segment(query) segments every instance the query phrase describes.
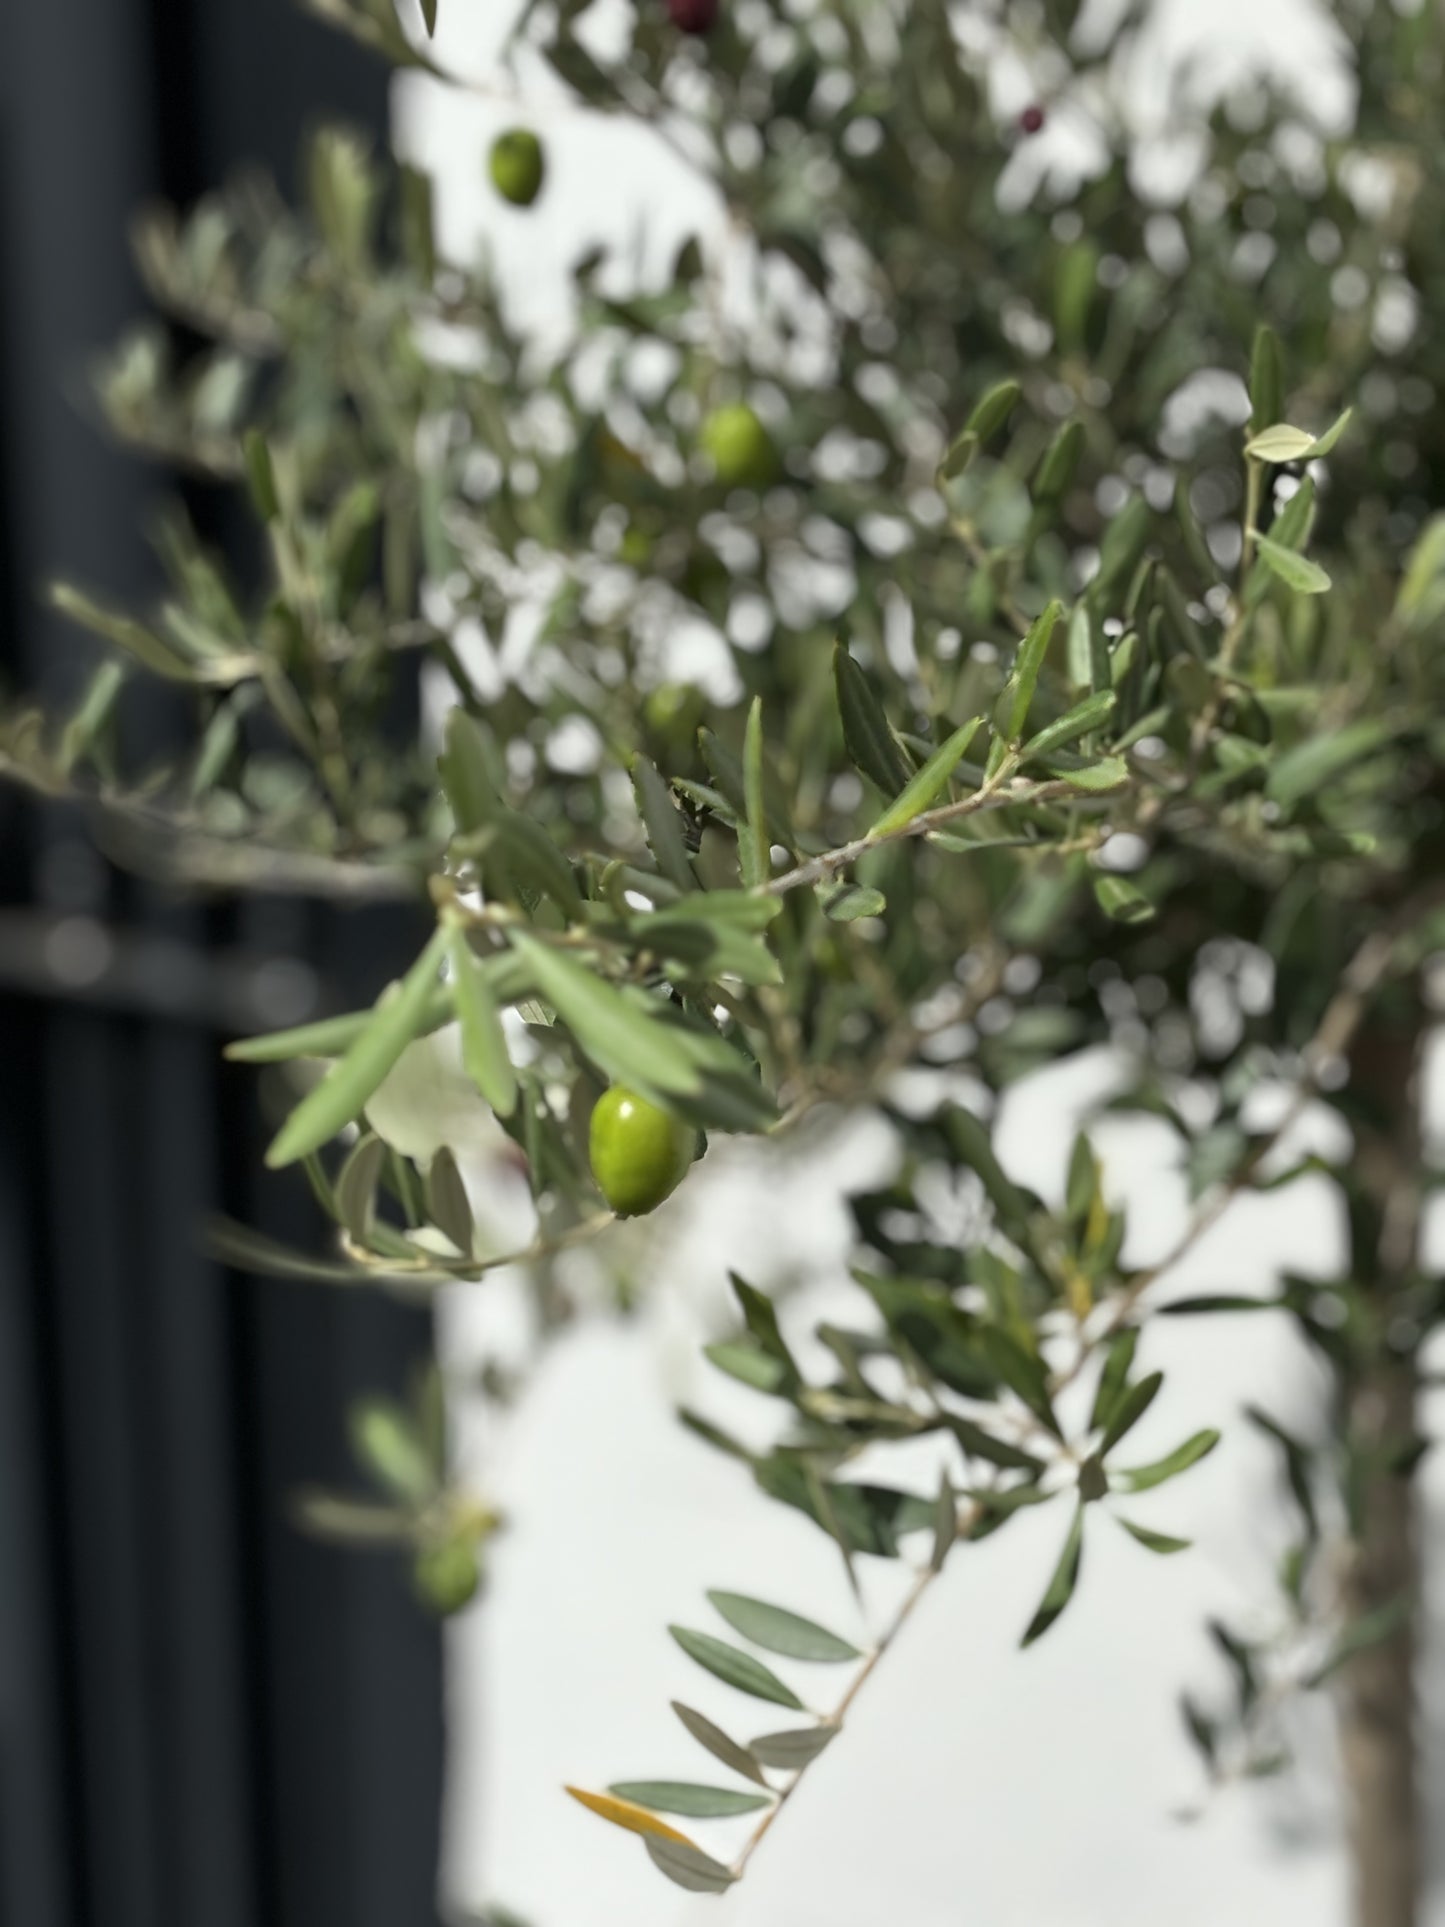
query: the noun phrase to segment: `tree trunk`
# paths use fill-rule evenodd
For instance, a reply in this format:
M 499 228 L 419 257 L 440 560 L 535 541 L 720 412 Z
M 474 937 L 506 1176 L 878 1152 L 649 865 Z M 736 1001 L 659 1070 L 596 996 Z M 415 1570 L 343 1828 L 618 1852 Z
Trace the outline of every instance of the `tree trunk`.
M 1414 1616 L 1420 1577 L 1414 1478 L 1380 1471 L 1366 1480 L 1363 1495 L 1364 1525 L 1355 1547 L 1345 1589 L 1346 1611 L 1351 1622 L 1404 1598 L 1411 1603 L 1406 1619 L 1386 1640 L 1357 1654 L 1342 1671 L 1341 1734 L 1344 1769 L 1349 1796 L 1356 1927 L 1416 1927 L 1421 1881 L 1420 1790 L 1417 1781 L 1414 1674 L 1416 1655 Z M 1414 1360 L 1386 1360 L 1366 1374 L 1351 1391 L 1349 1417 L 1355 1441 L 1402 1442 L 1413 1436 L 1416 1394 Z
M 1419 1034 L 1365 1028 L 1351 1053 L 1351 1085 L 1371 1119 L 1356 1122 L 1354 1276 L 1370 1300 L 1375 1343 L 1370 1357 L 1345 1376 L 1343 1417 L 1352 1471 L 1354 1535 L 1343 1594 L 1348 1623 L 1401 1604 L 1405 1615 L 1387 1638 L 1364 1648 L 1342 1669 L 1340 1707 L 1342 1759 L 1348 1797 L 1356 1927 L 1419 1927 L 1423 1848 L 1415 1699 L 1416 1619 L 1421 1588 L 1416 1479 L 1408 1451 L 1417 1431 L 1418 1365 L 1412 1331 L 1398 1328 L 1405 1311 L 1401 1299 L 1415 1272 L 1420 1212 Z

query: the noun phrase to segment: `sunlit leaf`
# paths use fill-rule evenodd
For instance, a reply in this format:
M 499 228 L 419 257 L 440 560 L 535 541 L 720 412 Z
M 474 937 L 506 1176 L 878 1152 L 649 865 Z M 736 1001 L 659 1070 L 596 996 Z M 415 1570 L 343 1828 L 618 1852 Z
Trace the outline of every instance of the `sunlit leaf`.
M 274 1168 L 286 1165 L 326 1143 L 357 1116 L 406 1048 L 422 1032 L 447 940 L 445 931 L 437 931 L 395 993 L 379 1001 L 366 1025 L 347 1052 L 296 1107 L 266 1153 L 266 1163 Z

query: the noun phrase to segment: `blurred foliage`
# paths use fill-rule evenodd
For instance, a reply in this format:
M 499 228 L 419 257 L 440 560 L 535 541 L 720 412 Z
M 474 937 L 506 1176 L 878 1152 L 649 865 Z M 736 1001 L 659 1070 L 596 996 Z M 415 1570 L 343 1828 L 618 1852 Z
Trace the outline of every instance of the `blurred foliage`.
M 687 1421 L 835 1540 L 847 1564 L 920 1550 L 915 1599 L 950 1552 L 1045 1504 L 1068 1516 L 1027 1642 L 1065 1610 L 1105 1515 L 1155 1555 L 1183 1550 L 1144 1497 L 1202 1459 L 1214 1430 L 1140 1461 L 1128 1434 L 1165 1390 L 1141 1361 L 1155 1314 L 1292 1319 L 1327 1365 L 1335 1395 L 1326 1442 L 1307 1449 L 1267 1414 L 1304 1526 L 1282 1576 L 1285 1665 L 1216 1626 L 1237 1690 L 1227 1713 L 1186 1709 L 1211 1770 L 1264 1771 L 1277 1755 L 1257 1713 L 1407 1630 L 1408 1599 L 1360 1617 L 1339 1575 L 1379 1489 L 1419 1463 L 1413 1391 L 1366 1437 L 1361 1390 L 1415 1364 L 1445 1305 L 1414 1235 L 1432 1170 L 1419 1147 L 1413 1093 L 1444 909 L 1445 380 L 1441 9 L 1340 1 L 1333 20 L 1359 89 L 1352 125 L 1327 125 L 1307 95 L 1258 82 L 1210 106 L 1185 67 L 1151 74 L 1151 115 L 1193 159 L 1174 191 L 1151 182 L 1129 107 L 1149 21 L 1131 4 L 1101 39 L 1071 0 L 949 9 L 941 0 L 725 0 L 713 10 L 639 2 L 619 45 L 565 0 L 525 9 L 494 84 L 520 125 L 566 110 L 644 119 L 664 166 L 711 182 L 719 210 L 654 285 L 592 249 L 575 262 L 576 326 L 552 352 L 516 331 L 489 273 L 440 256 L 429 179 L 335 129 L 316 138 L 303 210 L 251 179 L 137 229 L 149 289 L 185 333 L 142 329 L 98 373 L 109 423 L 144 449 L 246 492 L 270 559 L 259 594 L 234 581 L 180 518 L 162 531 L 169 595 L 138 616 L 69 586 L 56 596 L 108 649 L 77 712 L 51 721 L 17 706 L 0 723 L 0 768 L 43 791 L 86 795 L 102 833 L 202 881 L 430 894 L 437 934 L 371 1011 L 234 1047 L 240 1058 L 329 1063 L 279 1130 L 271 1161 L 302 1161 L 339 1235 L 335 1262 L 236 1248 L 312 1274 L 418 1291 L 590 1238 L 611 1222 L 587 1163 L 589 1113 L 612 1083 L 705 1133 L 782 1131 L 819 1106 L 880 1105 L 898 1145 L 887 1188 L 855 1198 L 857 1323 L 786 1339 L 769 1297 L 738 1279 L 739 1330 L 708 1355 L 778 1413 L 766 1450 L 691 1412 Z M 750 1646 L 858 1669 L 836 1715 L 742 1745 L 689 1707 L 678 1714 L 742 1792 L 646 1781 L 583 1797 L 688 1888 L 726 1888 L 898 1627 L 864 1655 L 781 1609 L 723 1594 L 720 1614 Z M 997 1099 L 1017 1079 L 1097 1045 L 1115 1053 L 1110 1110 L 1146 1112 L 1173 1132 L 1197 1209 L 1176 1250 L 1141 1267 L 1088 1129 L 1049 1200 L 1013 1181 L 992 1145 Z M 453 1137 L 412 1156 L 365 1121 L 376 1093 L 424 1038 L 456 1022 L 472 1106 L 514 1142 L 537 1208 L 536 1243 L 498 1255 L 479 1240 Z M 1171 1302 L 1167 1275 L 1235 1195 L 1312 1177 L 1340 1201 L 1348 1236 L 1341 1277 Z M 355 1536 L 400 1534 L 437 1602 L 459 1604 L 489 1517 L 455 1513 L 416 1420 L 378 1404 L 357 1423 L 387 1505 L 318 1521 Z M 195 738 L 170 765 L 129 768 L 117 719 L 140 675 L 192 694 Z M 318 0 L 316 11 L 434 83 L 467 87 L 383 0 Z M 795 1708 L 793 1688 L 744 1648 L 681 1628 L 688 1654 L 736 1689 Z M 724 1864 L 656 1815 L 732 1815 L 762 1801 L 767 1811 L 738 1860 Z M 447 711 L 440 745 L 396 731 L 396 700 L 419 671 Z M 937 1489 L 881 1481 L 890 1446 L 937 1445 Z M 1334 1114 L 1331 1152 L 1280 1153 L 1306 1106 Z

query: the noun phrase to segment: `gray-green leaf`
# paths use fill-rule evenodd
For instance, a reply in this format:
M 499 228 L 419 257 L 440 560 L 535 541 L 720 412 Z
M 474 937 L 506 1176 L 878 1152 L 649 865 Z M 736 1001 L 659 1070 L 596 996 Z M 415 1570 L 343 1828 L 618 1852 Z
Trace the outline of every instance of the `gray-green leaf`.
M 824 1722 L 813 1727 L 781 1732 L 760 1736 L 751 1742 L 751 1750 L 763 1764 L 778 1770 L 795 1772 L 803 1770 L 829 1745 L 839 1730 L 836 1725 Z
M 671 1701 L 672 1709 L 691 1736 L 720 1762 L 757 1784 L 766 1787 L 767 1783 L 758 1762 L 750 1752 L 704 1715 L 680 1702 Z
M 1313 595 L 1327 592 L 1332 585 L 1330 576 L 1319 564 L 1264 535 L 1256 534 L 1254 539 L 1259 554 L 1272 571 L 1289 587 L 1299 593 Z
M 727 1817 L 759 1810 L 773 1804 L 773 1797 L 691 1783 L 664 1781 L 619 1782 L 610 1786 L 609 1791 L 616 1796 L 655 1811 L 693 1818 Z
M 346 1053 L 291 1114 L 266 1153 L 266 1163 L 274 1169 L 290 1163 L 325 1144 L 357 1116 L 406 1048 L 423 1031 L 448 936 L 438 929 L 394 995 L 382 997 L 367 1024 Z
M 711 1603 L 734 1630 L 753 1643 L 781 1656 L 812 1662 L 842 1662 L 860 1657 L 858 1649 L 820 1626 L 785 1609 L 730 1592 L 714 1590 L 707 1595 Z
M 840 640 L 835 646 L 834 662 L 836 694 L 847 750 L 856 768 L 886 795 L 896 796 L 909 777 L 900 751 L 892 735 L 884 713 L 861 665 L 853 658 L 845 643 Z
M 689 1842 L 647 1835 L 644 1844 L 655 1865 L 676 1884 L 692 1892 L 723 1893 L 737 1878 L 730 1869 Z
M 939 797 L 983 722 L 982 717 L 974 717 L 954 731 L 933 754 L 876 821 L 868 833 L 870 837 L 888 836 L 902 829 L 916 817 L 929 809 Z
M 448 953 L 451 962 L 456 1012 L 461 1028 L 463 1066 L 485 1100 L 500 1117 L 510 1116 L 515 1109 L 518 1089 L 516 1074 L 510 1059 L 500 1015 L 489 984 L 487 970 L 473 952 L 461 928 L 449 932 Z
M 804 1704 L 793 1691 L 764 1665 L 745 1652 L 709 1635 L 675 1625 L 668 1628 L 680 1647 L 703 1668 L 738 1690 L 755 1697 L 800 1710 Z

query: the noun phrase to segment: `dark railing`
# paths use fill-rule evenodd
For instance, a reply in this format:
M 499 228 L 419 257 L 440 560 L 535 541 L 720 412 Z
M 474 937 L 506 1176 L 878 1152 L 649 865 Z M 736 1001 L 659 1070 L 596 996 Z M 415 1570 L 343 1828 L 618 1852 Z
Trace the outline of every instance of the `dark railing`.
M 218 1210 L 295 1242 L 316 1236 L 303 1186 L 259 1175 L 263 1131 L 253 1078 L 220 1064 L 220 1041 L 289 997 L 284 1017 L 368 998 L 412 941 L 405 917 L 290 901 L 189 902 L 110 868 L 72 814 L 0 794 L 0 1920 L 4 1927 L 404 1927 L 432 1921 L 441 1756 L 440 1643 L 396 1568 L 308 1543 L 286 1523 L 286 1495 L 301 1481 L 348 1478 L 342 1415 L 350 1392 L 398 1383 L 430 1339 L 425 1318 L 388 1303 L 230 1275 L 205 1258 L 200 1229 Z M 86 361 L 142 309 L 124 238 L 134 206 L 157 193 L 185 201 L 247 158 L 291 176 L 304 125 L 327 112 L 381 130 L 386 75 L 280 0 L 50 0 L 0 9 L 0 680 L 63 694 L 89 657 L 40 604 L 39 587 L 58 572 L 123 596 L 150 592 L 145 525 L 166 483 L 105 442 L 78 404 Z M 130 709 L 141 741 L 161 742 L 177 721 L 162 693 L 148 691 Z M 203 498 L 190 504 L 208 535 L 227 541 L 226 506 Z

